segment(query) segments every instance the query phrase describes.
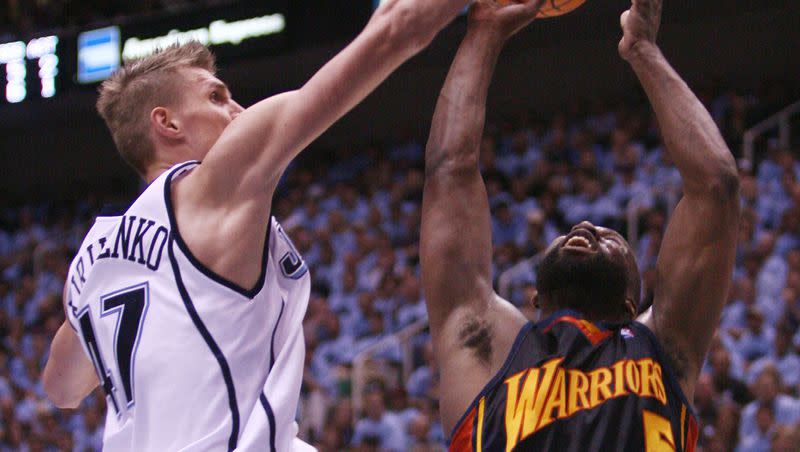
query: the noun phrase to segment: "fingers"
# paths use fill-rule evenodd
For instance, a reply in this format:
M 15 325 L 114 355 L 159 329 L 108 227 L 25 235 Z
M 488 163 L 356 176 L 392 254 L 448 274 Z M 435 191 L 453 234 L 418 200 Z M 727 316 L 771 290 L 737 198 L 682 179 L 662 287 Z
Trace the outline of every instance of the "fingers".
M 632 0 L 632 7 L 639 11 L 643 12 L 647 15 L 652 14 L 657 14 L 661 9 L 661 0 Z
M 545 0 L 531 0 L 529 3 L 530 10 L 533 11 L 538 12 L 544 4 Z
M 530 14 L 534 14 L 538 12 L 545 0 L 526 0 L 517 2 L 506 7 L 509 11 L 516 10 L 516 12 Z

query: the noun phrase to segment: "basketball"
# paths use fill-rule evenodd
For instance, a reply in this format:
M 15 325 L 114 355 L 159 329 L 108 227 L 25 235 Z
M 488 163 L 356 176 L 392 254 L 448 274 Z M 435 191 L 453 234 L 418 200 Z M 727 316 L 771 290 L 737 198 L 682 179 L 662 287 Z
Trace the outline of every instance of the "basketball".
M 557 17 L 568 13 L 576 9 L 585 3 L 586 0 L 546 0 L 538 13 L 537 18 Z M 518 2 L 512 0 L 499 0 L 500 5 L 505 5 Z

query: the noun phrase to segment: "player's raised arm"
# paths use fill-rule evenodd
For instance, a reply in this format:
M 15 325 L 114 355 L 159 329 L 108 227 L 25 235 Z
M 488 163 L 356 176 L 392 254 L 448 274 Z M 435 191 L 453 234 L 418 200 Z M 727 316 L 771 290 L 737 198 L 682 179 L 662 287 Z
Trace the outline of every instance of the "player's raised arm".
M 426 152 L 426 170 L 423 200 L 420 250 L 423 288 L 428 310 L 435 351 L 442 373 L 442 414 L 446 430 L 450 428 L 470 402 L 463 394 L 476 394 L 488 379 L 494 361 L 505 357 L 504 345 L 496 343 L 497 336 L 513 338 L 525 320 L 511 305 L 495 302 L 491 279 L 492 244 L 489 205 L 478 163 L 480 141 L 483 134 L 487 94 L 497 58 L 507 38 L 534 19 L 541 1 L 536 0 L 501 8 L 493 1 L 477 1 L 471 10 L 469 29 L 458 51 L 438 100 Z M 504 325 L 508 335 L 493 329 L 498 317 L 507 320 Z
M 199 181 L 198 186 L 228 203 L 237 199 L 252 197 L 271 199 L 272 190 L 286 167 L 296 155 L 336 121 L 360 102 L 393 72 L 402 63 L 428 45 L 439 31 L 454 18 L 469 0 L 389 0 L 379 7 L 365 28 L 355 40 L 323 67 L 300 89 L 269 98 L 245 110 L 228 127 L 204 160 L 202 172 L 205 183 Z
M 667 228 L 657 263 L 657 278 L 652 312 L 643 319 L 652 329 L 673 360 L 684 390 L 692 401 L 694 385 L 727 296 L 733 270 L 739 215 L 738 178 L 735 162 L 712 119 L 704 107 L 666 60 L 655 43 L 661 15 L 662 0 L 633 0 L 632 8 L 623 14 L 621 21 L 624 34 L 619 46 L 620 53 L 631 65 L 642 84 L 657 115 L 667 151 L 683 177 L 684 192 Z

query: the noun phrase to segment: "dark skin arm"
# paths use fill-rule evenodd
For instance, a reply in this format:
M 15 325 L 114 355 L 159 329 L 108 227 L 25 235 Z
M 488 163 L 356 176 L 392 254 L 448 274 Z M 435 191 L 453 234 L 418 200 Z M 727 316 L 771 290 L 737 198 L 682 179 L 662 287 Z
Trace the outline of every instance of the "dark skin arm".
M 441 413 L 445 430 L 449 432 L 472 400 L 502 364 L 519 330 L 527 321 L 515 307 L 495 295 L 491 281 L 492 248 L 490 214 L 486 190 L 478 167 L 479 145 L 483 132 L 487 94 L 497 58 L 506 40 L 534 19 L 542 0 L 535 0 L 503 7 L 494 1 L 477 1 L 471 11 L 468 32 L 457 53 L 438 101 L 426 152 L 426 177 L 423 200 L 420 251 L 423 287 L 428 310 L 435 354 L 441 371 Z
M 633 0 L 632 8 L 622 15 L 623 38 L 619 46 L 620 53 L 631 65 L 647 94 L 659 121 L 666 149 L 683 177 L 684 194 L 676 208 L 666 230 L 656 266 L 657 275 L 653 307 L 639 319 L 652 330 L 671 357 L 681 385 L 688 399 L 692 400 L 697 379 L 728 294 L 735 257 L 739 216 L 738 178 L 735 162 L 712 119 L 704 107 L 666 60 L 655 42 L 660 22 L 662 0 Z

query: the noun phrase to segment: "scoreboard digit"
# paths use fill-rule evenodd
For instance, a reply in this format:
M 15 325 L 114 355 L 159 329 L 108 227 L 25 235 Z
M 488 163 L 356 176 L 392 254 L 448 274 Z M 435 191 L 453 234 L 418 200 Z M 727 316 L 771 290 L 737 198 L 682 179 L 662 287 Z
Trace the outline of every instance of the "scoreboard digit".
M 249 55 L 261 55 L 287 46 L 288 0 L 269 0 L 270 5 L 259 6 L 243 5 L 234 8 L 220 7 L 199 10 L 184 15 L 144 18 L 119 25 L 109 24 L 102 28 L 86 30 L 63 30 L 28 36 L 16 36 L 0 40 L 0 109 L 13 108 L 20 104 L 57 97 L 63 93 L 80 90 L 87 92 L 96 84 L 106 79 L 127 59 L 139 58 L 172 43 L 196 40 L 212 48 L 220 61 L 232 60 Z
M 56 94 L 56 79 L 59 69 L 59 59 L 57 54 L 58 36 L 45 36 L 32 39 L 27 42 L 17 41 L 0 44 L 0 74 L 4 73 L 4 80 L 0 79 L 4 88 L 2 98 L 9 103 L 20 103 L 30 96 L 34 97 L 49 98 Z

